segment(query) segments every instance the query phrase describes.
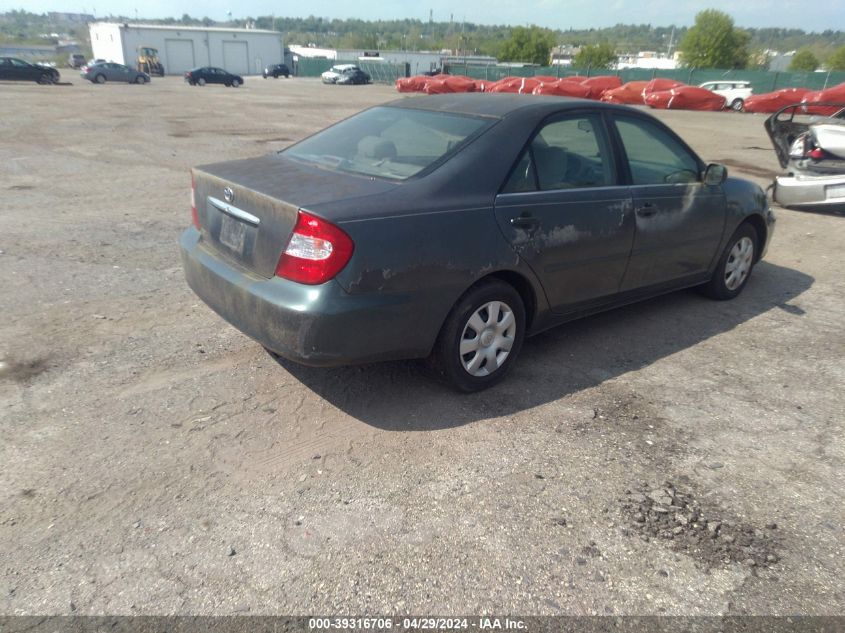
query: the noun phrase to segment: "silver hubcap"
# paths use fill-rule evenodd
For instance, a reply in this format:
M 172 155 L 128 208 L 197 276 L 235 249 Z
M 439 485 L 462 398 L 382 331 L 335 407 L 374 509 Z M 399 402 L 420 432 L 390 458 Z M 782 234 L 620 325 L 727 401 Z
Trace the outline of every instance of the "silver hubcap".
M 466 324 L 462 334 L 459 351 L 463 367 L 470 374 L 477 377 L 490 375 L 502 366 L 510 353 L 516 334 L 516 321 L 512 309 L 504 302 L 492 301 L 485 304 L 475 311 Z
M 748 237 L 743 237 L 733 246 L 728 257 L 725 268 L 725 285 L 730 290 L 735 290 L 740 287 L 747 277 L 751 269 L 754 251 L 753 241 Z

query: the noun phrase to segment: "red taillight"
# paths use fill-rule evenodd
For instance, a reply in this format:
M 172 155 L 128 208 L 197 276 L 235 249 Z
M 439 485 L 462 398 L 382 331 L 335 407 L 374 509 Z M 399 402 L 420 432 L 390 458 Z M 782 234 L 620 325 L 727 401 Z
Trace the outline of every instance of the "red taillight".
M 817 147 L 809 152 L 808 155 L 811 158 L 815 160 L 821 160 L 827 158 L 829 154 L 822 149 Z
M 200 223 L 196 206 L 195 182 L 193 173 L 191 173 L 191 210 L 192 220 L 193 224 L 197 230 L 201 229 Z
M 287 245 L 278 262 L 275 274 L 288 280 L 310 285 L 321 284 L 333 278 L 345 267 L 352 255 L 354 248 L 354 244 L 349 236 L 340 229 L 327 221 L 299 210 L 296 224 Z

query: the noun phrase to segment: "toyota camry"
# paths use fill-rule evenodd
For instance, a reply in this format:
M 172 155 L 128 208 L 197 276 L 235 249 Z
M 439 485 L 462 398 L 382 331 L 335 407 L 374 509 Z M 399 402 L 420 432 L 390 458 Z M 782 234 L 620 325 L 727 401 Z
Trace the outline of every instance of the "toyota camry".
M 771 238 L 775 222 L 763 191 L 753 183 L 728 176 L 724 165 L 704 163 L 677 134 L 647 113 L 627 107 L 575 99 L 501 94 L 462 94 L 407 98 L 368 109 L 274 154 L 194 168 L 192 172 L 192 225 L 181 236 L 182 261 L 189 286 L 220 316 L 276 354 L 306 365 L 328 366 L 404 358 L 427 358 L 438 374 L 461 391 L 479 391 L 501 380 L 514 365 L 525 337 L 572 319 L 693 285 L 717 300 L 739 296 Z

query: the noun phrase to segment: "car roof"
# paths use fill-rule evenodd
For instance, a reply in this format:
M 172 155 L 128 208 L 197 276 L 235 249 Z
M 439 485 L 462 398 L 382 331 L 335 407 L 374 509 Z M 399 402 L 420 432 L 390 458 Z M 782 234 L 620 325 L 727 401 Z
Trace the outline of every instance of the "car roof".
M 400 98 L 384 105 L 392 107 L 400 107 L 452 113 L 501 118 L 516 111 L 527 113 L 534 112 L 540 116 L 563 110 L 582 108 L 631 111 L 630 108 L 596 101 L 567 97 L 528 95 L 523 95 L 508 93 L 456 93 Z

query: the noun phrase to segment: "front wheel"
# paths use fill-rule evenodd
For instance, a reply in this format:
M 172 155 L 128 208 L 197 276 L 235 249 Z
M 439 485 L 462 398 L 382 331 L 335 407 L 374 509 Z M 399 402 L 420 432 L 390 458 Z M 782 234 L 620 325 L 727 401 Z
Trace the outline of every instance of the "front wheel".
M 732 299 L 739 295 L 747 283 L 755 263 L 758 243 L 757 231 L 749 224 L 745 223 L 738 228 L 729 241 L 709 282 L 701 287 L 701 291 L 708 297 L 719 300 L 727 300 Z
M 735 111 L 739 112 L 743 111 L 744 105 L 744 101 L 740 98 L 735 98 L 732 103 L 730 107 Z
M 525 332 L 525 310 L 521 296 L 511 285 L 499 280 L 489 280 L 470 289 L 453 308 L 446 320 L 435 344 L 430 361 L 437 374 L 460 391 L 473 392 L 488 388 L 502 380 L 511 369 L 521 348 Z
M 239 87 L 241 82 L 237 79 L 233 79 L 231 82 L 231 87 L 236 88 L 238 88 Z
M 136 77 L 135 82 L 137 84 L 142 84 L 146 83 L 146 79 L 142 76 L 140 75 Z

